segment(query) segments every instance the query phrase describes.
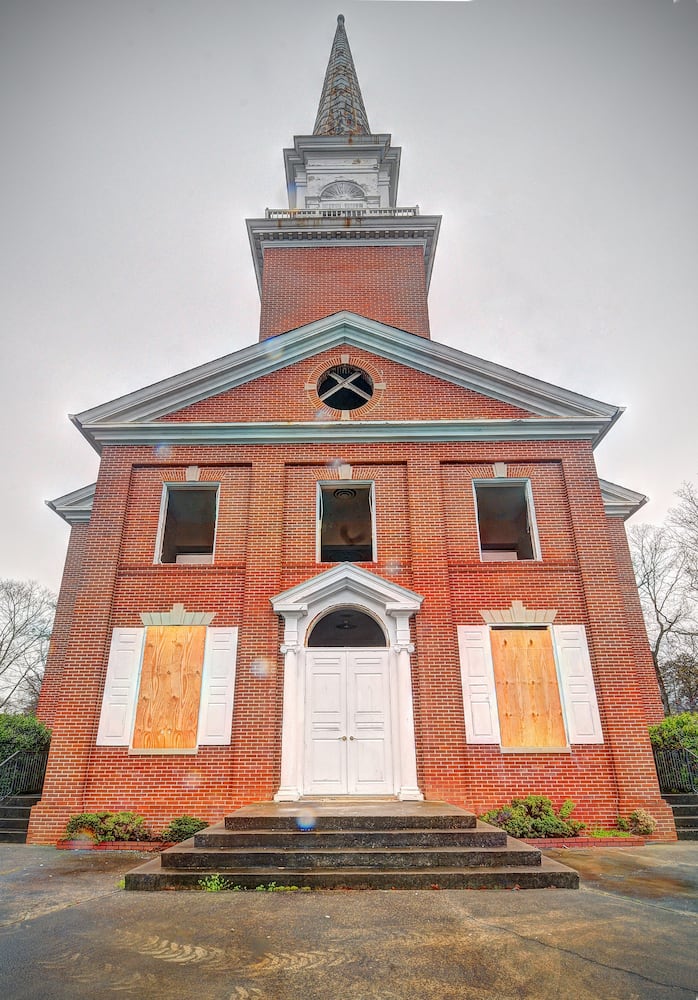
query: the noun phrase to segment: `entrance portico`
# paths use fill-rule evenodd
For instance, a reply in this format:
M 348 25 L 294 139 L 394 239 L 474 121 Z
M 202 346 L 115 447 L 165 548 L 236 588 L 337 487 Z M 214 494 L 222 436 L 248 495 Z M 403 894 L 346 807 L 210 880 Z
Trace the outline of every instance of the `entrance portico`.
M 409 619 L 419 610 L 423 597 L 352 564 L 341 564 L 270 599 L 275 612 L 284 619 L 284 672 L 281 779 L 275 801 L 294 801 L 305 795 L 395 795 L 399 800 L 423 800 L 417 781 L 410 655 L 415 651 L 410 639 Z M 356 646 L 341 635 L 335 642 L 325 624 L 338 616 L 337 632 L 350 633 L 356 623 Z M 317 626 L 321 642 L 333 645 L 316 646 L 311 638 Z M 371 629 L 366 619 L 372 620 L 378 628 Z

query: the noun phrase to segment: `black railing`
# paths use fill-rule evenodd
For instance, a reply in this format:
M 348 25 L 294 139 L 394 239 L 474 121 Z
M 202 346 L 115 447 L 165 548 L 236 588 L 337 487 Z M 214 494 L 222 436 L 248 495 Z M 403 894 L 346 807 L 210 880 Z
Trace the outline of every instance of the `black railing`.
M 35 794 L 41 792 L 48 758 L 48 751 L 33 751 L 29 752 L 17 751 L 0 763 L 0 800 L 11 796 L 25 794 Z
M 654 748 L 654 756 L 661 792 L 666 793 L 698 793 L 698 755 L 684 748 L 678 749 L 665 750 Z

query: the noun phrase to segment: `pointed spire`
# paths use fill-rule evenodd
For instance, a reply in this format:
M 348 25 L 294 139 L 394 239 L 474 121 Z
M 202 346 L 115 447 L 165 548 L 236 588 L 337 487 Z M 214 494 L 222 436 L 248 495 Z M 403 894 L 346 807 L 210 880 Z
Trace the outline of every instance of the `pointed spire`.
M 344 17 L 341 13 L 337 19 L 337 27 L 331 50 L 313 134 L 318 135 L 370 135 L 370 129 L 344 25 Z

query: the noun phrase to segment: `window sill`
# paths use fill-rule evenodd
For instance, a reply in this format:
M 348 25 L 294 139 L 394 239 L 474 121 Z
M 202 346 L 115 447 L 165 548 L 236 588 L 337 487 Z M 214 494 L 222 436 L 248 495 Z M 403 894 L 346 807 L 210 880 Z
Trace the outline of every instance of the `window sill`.
M 571 748 L 569 745 L 560 747 L 524 747 L 520 748 L 516 747 L 500 747 L 501 753 L 506 755 L 517 754 L 571 754 Z

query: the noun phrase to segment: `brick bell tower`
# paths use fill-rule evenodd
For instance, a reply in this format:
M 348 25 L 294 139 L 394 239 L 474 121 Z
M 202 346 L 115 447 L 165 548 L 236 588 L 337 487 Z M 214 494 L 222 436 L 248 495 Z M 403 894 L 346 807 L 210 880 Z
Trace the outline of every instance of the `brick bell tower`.
M 246 220 L 261 299 L 260 341 L 345 309 L 426 338 L 430 337 L 427 296 L 441 217 L 421 215 L 418 206 L 398 207 L 397 197 L 401 149 L 391 145 L 391 135 L 371 133 L 344 24 L 344 15 L 339 15 L 312 135 L 295 136 L 293 148 L 283 150 L 289 202 L 288 208 L 266 210 L 264 219 Z

